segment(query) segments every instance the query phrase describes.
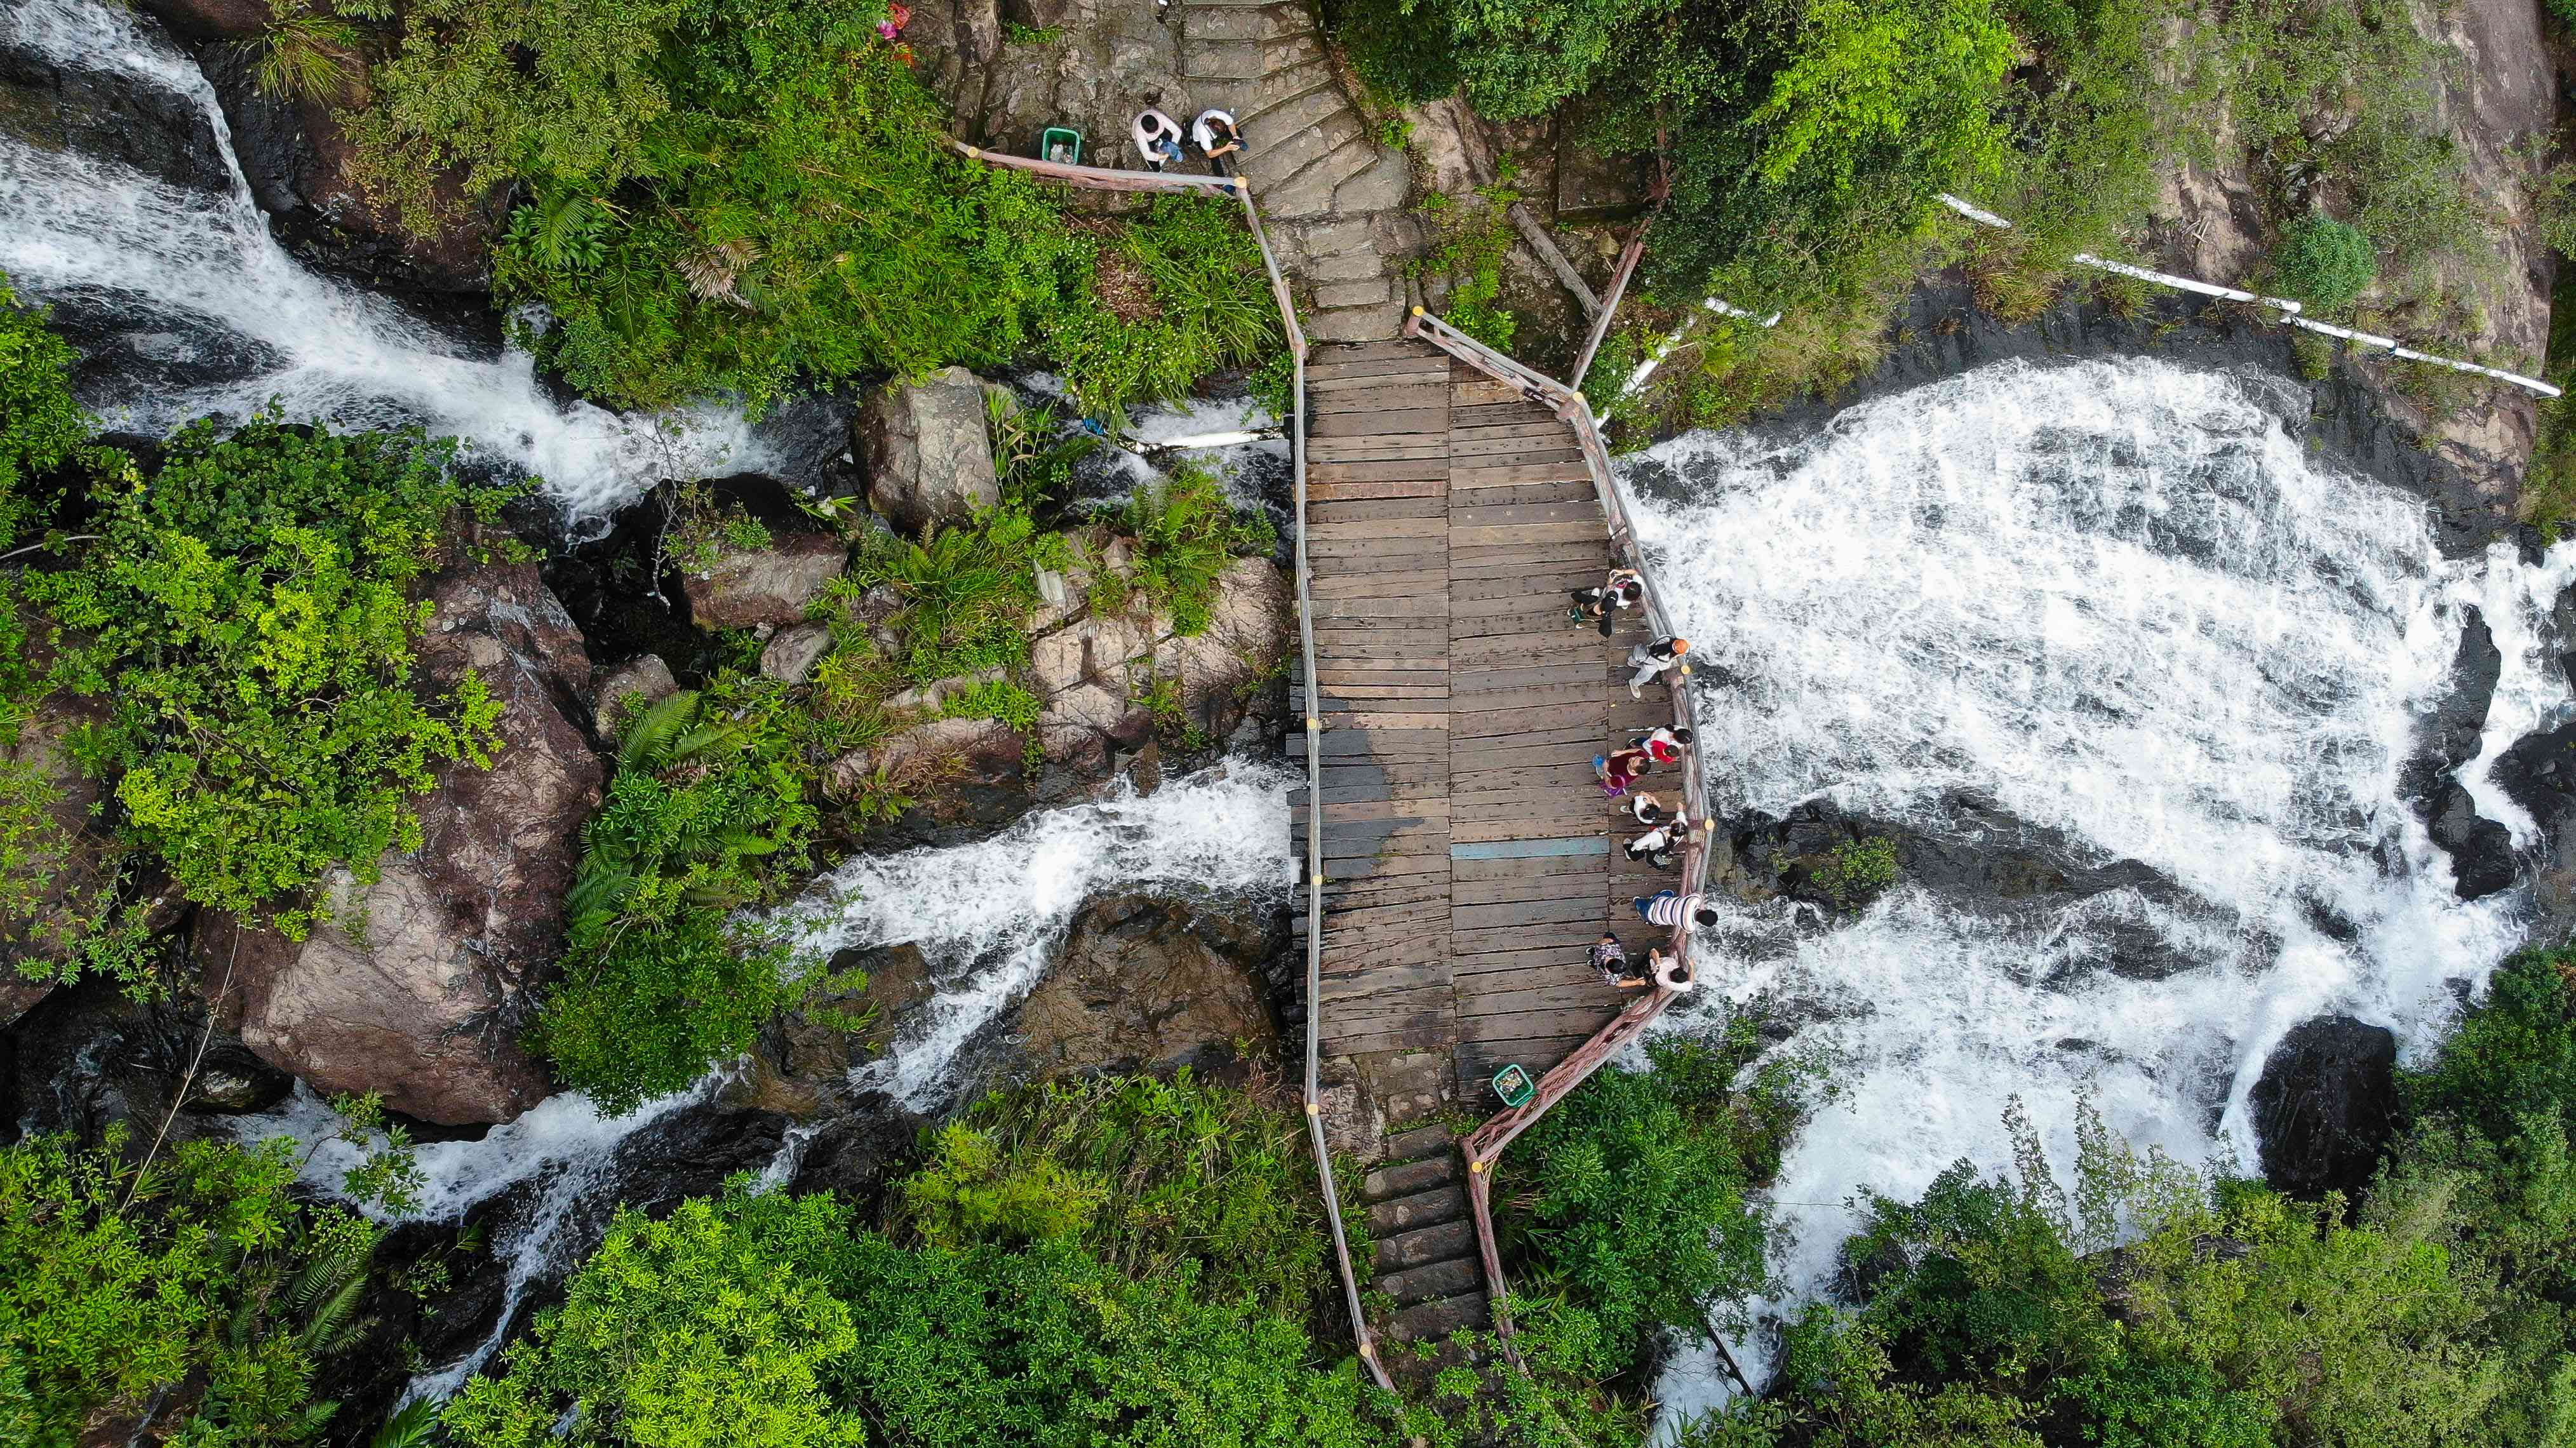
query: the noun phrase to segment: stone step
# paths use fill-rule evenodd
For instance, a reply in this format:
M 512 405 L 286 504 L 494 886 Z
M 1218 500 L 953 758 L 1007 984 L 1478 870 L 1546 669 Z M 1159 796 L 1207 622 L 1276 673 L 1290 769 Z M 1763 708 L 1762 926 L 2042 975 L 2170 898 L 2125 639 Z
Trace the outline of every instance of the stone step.
M 1378 1276 L 1372 1284 L 1373 1289 L 1389 1294 L 1400 1305 L 1406 1306 L 1433 1299 L 1471 1294 L 1480 1290 L 1482 1285 L 1481 1267 L 1475 1258 L 1457 1258 Z
M 1276 4 L 1264 7 L 1223 7 L 1185 12 L 1181 29 L 1186 41 L 1260 41 L 1311 33 L 1314 23 L 1301 5 Z
M 1295 176 L 1264 189 L 1256 181 L 1256 193 L 1266 210 L 1286 221 L 1322 216 L 1332 209 L 1335 189 L 1377 162 L 1379 153 L 1372 138 L 1357 135 Z
M 1410 162 L 1400 151 L 1382 154 L 1372 166 L 1338 186 L 1334 192 L 1333 207 L 1345 216 L 1396 210 L 1406 204 L 1412 190 L 1413 178 Z
M 1314 302 L 1318 309 L 1329 309 L 1376 306 L 1392 299 L 1389 279 L 1380 274 L 1372 277 L 1346 281 L 1320 283 L 1313 288 Z
M 1480 1294 L 1431 1300 L 1401 1309 L 1387 1318 L 1386 1334 L 1397 1342 L 1411 1342 L 1444 1338 L 1459 1330 L 1487 1330 L 1492 1324 L 1487 1300 Z
M 1467 1212 L 1466 1194 L 1459 1186 L 1445 1185 L 1434 1189 L 1373 1204 L 1368 1211 L 1373 1234 L 1388 1235 L 1464 1218 Z
M 1283 137 L 1322 123 L 1336 113 L 1350 108 L 1339 89 L 1328 81 L 1270 106 L 1237 116 L 1247 138 Z
M 1224 89 L 1229 92 L 1224 98 L 1240 120 L 1248 124 L 1256 118 L 1266 116 L 1286 102 L 1319 89 L 1328 89 L 1338 98 L 1340 94 L 1328 62 L 1319 59 L 1266 73 L 1254 81 L 1229 83 Z
M 1383 277 L 1386 271 L 1385 263 L 1373 248 L 1313 257 L 1300 269 L 1301 274 L 1320 288 L 1322 284 L 1357 281 Z
M 1243 167 L 1258 194 L 1265 188 L 1283 188 L 1299 173 L 1363 136 L 1364 126 L 1358 115 L 1344 104 L 1315 124 L 1288 133 L 1272 128 L 1248 141 Z
M 1436 1123 L 1400 1130 L 1387 1139 L 1387 1160 L 1402 1161 L 1448 1153 L 1455 1137 L 1448 1127 Z
M 1324 53 L 1320 40 L 1310 32 L 1266 40 L 1227 40 L 1199 41 L 1184 37 L 1180 50 L 1181 74 L 1186 80 L 1252 80 L 1274 71 L 1322 59 Z
M 1376 1264 L 1382 1272 L 1407 1269 L 1468 1255 L 1476 1249 L 1472 1223 L 1458 1219 L 1381 1238 L 1375 1245 Z
M 1347 308 L 1320 312 L 1300 324 L 1310 341 L 1330 343 L 1360 343 L 1390 340 L 1399 335 L 1406 309 L 1401 301 L 1392 301 L 1382 306 Z
M 1362 1184 L 1362 1197 L 1373 1203 L 1416 1194 L 1452 1182 L 1456 1158 L 1447 1154 L 1431 1158 L 1382 1167 L 1368 1173 Z

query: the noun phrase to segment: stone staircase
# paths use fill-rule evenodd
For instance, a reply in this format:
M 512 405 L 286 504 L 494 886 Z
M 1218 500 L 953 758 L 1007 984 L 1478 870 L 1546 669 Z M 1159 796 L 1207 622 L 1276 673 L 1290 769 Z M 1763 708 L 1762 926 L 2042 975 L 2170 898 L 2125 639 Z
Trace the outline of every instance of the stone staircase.
M 1421 229 L 1406 207 L 1413 181 L 1406 155 L 1382 148 L 1336 79 L 1311 0 L 1182 0 L 1179 25 L 1181 74 L 1193 108 L 1222 108 L 1236 115 L 1248 143 L 1241 170 L 1250 178 L 1284 268 L 1299 281 L 1308 335 L 1317 342 L 1365 342 L 1395 337 L 1407 300 L 1398 264 L 1421 249 Z
M 1463 1162 L 1446 1127 L 1431 1125 L 1396 1131 L 1388 1138 L 1388 1159 L 1363 1178 L 1362 1189 L 1374 1241 L 1377 1273 L 1372 1290 L 1394 1298 L 1395 1309 L 1373 1325 L 1392 1344 L 1441 1339 L 1457 1328 L 1487 1329 L 1491 1323 L 1473 1224 L 1465 1194 Z M 1387 1354 L 1390 1365 L 1410 1361 L 1410 1354 Z

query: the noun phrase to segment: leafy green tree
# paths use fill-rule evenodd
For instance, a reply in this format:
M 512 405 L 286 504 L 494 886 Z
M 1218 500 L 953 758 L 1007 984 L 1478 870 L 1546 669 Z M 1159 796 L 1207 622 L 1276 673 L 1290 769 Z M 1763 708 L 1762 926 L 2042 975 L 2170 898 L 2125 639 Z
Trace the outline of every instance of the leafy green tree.
M 428 615 L 408 590 L 439 556 L 444 524 L 461 508 L 493 516 L 506 492 L 469 483 L 454 470 L 450 445 L 427 443 L 417 432 L 342 434 L 261 419 L 224 436 L 203 421 L 177 434 L 148 486 L 136 476 L 93 497 L 99 509 L 72 569 L 29 578 L 26 593 L 50 617 L 60 657 L 49 682 L 104 705 L 106 720 L 75 735 L 72 749 L 92 777 L 113 778 L 130 840 L 157 853 L 192 900 L 302 933 L 320 909 L 307 892 L 335 864 L 371 880 L 386 849 L 418 847 L 418 823 L 406 798 L 429 787 L 442 764 L 489 765 L 500 706 L 471 675 L 450 695 L 423 700 L 412 678 L 414 647 Z
M 335 1405 L 310 1398 L 317 1363 L 346 1345 L 379 1230 L 357 1216 L 329 1208 L 299 1209 L 290 1196 L 297 1166 L 284 1141 L 253 1148 L 185 1141 L 140 1171 L 121 1156 L 126 1143 L 120 1127 L 99 1148 L 79 1149 L 66 1138 L 42 1137 L 0 1150 L 0 1426 L 7 1441 L 36 1448 L 69 1448 L 109 1415 L 131 1418 L 135 1432 L 208 1447 L 304 1443 L 326 1426 Z M 202 1380 L 203 1393 L 156 1401 L 155 1393 Z
M 1854 0 L 1817 0 L 1809 6 L 1796 47 L 1772 76 L 1768 93 L 1747 120 L 1764 135 L 1757 167 L 1763 180 L 1774 186 L 1795 183 L 1845 192 L 1864 177 L 1901 176 L 1937 187 L 1983 174 L 2000 164 L 2004 138 L 1994 114 L 2014 51 L 2013 37 L 1985 0 L 1918 0 L 1865 6 Z

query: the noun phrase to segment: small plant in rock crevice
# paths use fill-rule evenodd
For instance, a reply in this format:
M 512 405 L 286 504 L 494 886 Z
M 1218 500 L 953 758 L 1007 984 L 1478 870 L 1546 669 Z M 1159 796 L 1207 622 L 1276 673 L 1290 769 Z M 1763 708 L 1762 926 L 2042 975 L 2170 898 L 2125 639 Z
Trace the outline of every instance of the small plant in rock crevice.
M 1847 908 L 1863 902 L 1900 878 L 1902 871 L 1893 839 L 1875 836 L 1841 842 L 1810 869 L 1810 880 L 1838 906 Z

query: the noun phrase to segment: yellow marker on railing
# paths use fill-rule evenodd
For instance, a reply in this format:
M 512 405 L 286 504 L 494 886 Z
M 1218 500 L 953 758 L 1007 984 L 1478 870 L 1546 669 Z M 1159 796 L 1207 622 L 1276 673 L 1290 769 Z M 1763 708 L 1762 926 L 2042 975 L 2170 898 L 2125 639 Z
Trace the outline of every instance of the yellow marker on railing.
M 1425 308 L 1418 304 L 1411 307 L 1411 314 L 1416 317 L 1421 317 L 1426 315 Z

